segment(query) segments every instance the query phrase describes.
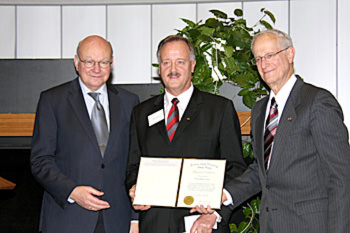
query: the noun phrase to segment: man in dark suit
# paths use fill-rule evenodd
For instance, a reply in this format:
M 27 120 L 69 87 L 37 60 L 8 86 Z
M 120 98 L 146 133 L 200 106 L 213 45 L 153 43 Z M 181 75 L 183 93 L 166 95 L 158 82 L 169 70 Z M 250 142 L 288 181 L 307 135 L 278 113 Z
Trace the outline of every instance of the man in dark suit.
M 112 47 L 109 42 L 98 36 L 89 36 L 79 43 L 74 61 L 79 77 L 69 82 L 43 92 L 40 97 L 37 110 L 32 143 L 31 160 L 31 167 L 33 175 L 45 189 L 43 198 L 40 225 L 40 230 L 44 233 L 93 233 L 112 233 L 117 232 L 128 233 L 131 224 L 130 232 L 138 232 L 137 223 L 131 223 L 132 208 L 129 202 L 128 194 L 124 184 L 127 162 L 129 138 L 129 124 L 132 108 L 139 102 L 138 97 L 116 86 L 106 83 L 109 78 L 113 63 Z M 94 95 L 98 96 L 96 101 Z
M 246 167 L 242 155 L 240 127 L 237 115 L 232 102 L 226 98 L 202 92 L 194 87 L 191 81 L 196 62 L 193 47 L 185 38 L 178 36 L 169 36 L 160 42 L 158 49 L 159 73 L 165 88 L 165 93 L 154 97 L 142 103 L 135 108 L 132 114 L 130 136 L 130 148 L 127 172 L 127 186 L 130 190 L 130 196 L 134 198 L 136 180 L 141 156 L 160 157 L 172 157 L 214 159 L 226 159 L 227 163 L 226 172 L 226 179 L 231 179 L 241 174 Z M 172 208 L 143 206 L 135 206 L 134 208 L 140 210 L 139 217 L 140 233 L 181 233 L 185 232 L 184 217 L 189 215 L 189 210 Z M 221 217 L 225 217 L 218 226 L 218 230 L 213 232 L 229 232 L 226 215 L 224 210 L 209 216 L 200 217 L 197 221 L 201 224 L 206 217 L 215 222 L 219 222 Z M 171 124 L 168 116 L 175 104 L 171 102 L 174 98 L 178 100 L 177 104 L 179 121 L 176 130 L 168 129 Z M 201 228 L 206 229 L 205 225 L 199 224 Z M 148 116 L 153 116 L 153 120 Z M 230 210 L 226 208 L 229 214 Z
M 271 90 L 270 94 L 256 103 L 252 110 L 251 126 L 255 161 L 249 167 L 245 173 L 228 184 L 226 188 L 230 195 L 224 195 L 223 200 L 237 206 L 251 196 L 262 191 L 262 196 L 260 208 L 260 232 L 264 233 L 277 232 L 340 233 L 349 232 L 350 226 L 350 153 L 348 132 L 343 122 L 343 114 L 341 108 L 335 98 L 327 91 L 304 82 L 299 76 L 294 74 L 293 63 L 295 52 L 291 38 L 286 34 L 278 30 L 267 30 L 256 35 L 252 42 L 252 49 L 259 72 L 261 77 Z M 201 212 L 206 213 L 203 208 Z

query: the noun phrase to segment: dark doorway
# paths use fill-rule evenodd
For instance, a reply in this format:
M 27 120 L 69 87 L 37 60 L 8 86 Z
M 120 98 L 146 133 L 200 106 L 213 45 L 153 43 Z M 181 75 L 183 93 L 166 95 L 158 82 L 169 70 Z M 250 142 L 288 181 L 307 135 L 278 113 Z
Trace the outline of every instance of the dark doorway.
M 38 229 L 40 210 L 43 191 L 40 185 L 36 182 L 31 174 L 29 163 L 30 149 L 0 149 L 0 176 L 17 184 L 14 190 L 0 190 L 0 228 L 2 233 L 37 233 Z

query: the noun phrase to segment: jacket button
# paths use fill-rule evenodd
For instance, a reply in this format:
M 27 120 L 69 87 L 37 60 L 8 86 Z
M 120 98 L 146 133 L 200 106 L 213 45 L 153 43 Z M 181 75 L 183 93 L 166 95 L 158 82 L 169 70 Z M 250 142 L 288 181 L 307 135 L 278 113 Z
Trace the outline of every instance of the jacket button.
M 102 169 L 106 167 L 105 166 L 103 163 L 101 166 Z

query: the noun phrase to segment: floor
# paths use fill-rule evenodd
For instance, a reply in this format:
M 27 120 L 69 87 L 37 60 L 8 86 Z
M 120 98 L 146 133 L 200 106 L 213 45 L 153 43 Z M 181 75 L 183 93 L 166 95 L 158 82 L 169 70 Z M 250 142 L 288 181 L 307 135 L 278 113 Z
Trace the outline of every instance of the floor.
M 29 162 L 30 150 L 20 149 L 14 150 L 0 149 L 0 176 L 16 183 L 16 189 L 9 191 L 0 190 L 0 233 L 38 233 L 38 226 L 40 214 L 40 210 L 43 190 L 39 184 L 33 178 L 30 171 Z M 241 210 L 237 209 L 234 213 L 231 219 L 232 222 L 238 223 L 244 218 Z
M 4 190 L 0 190 L 0 233 L 38 233 L 38 227 L 43 189 L 36 183 L 31 174 L 29 166 L 29 158 L 30 150 L 10 150 L 0 149 L 0 176 L 1 176 L 15 183 L 16 183 L 16 188 L 10 191 Z

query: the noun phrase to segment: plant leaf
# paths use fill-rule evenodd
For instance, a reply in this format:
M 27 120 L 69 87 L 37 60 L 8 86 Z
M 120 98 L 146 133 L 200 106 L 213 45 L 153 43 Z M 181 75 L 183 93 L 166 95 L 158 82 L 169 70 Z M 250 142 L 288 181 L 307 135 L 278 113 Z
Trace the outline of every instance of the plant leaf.
M 241 89 L 238 93 L 239 96 L 243 96 L 248 94 L 250 92 L 249 88 L 245 88 Z
M 260 199 L 255 199 L 251 201 L 251 206 L 253 210 L 254 213 L 259 213 Z
M 243 222 L 240 223 L 238 228 L 238 232 L 241 233 L 246 233 L 249 228 L 248 226 L 247 230 L 243 230 L 247 227 L 248 223 L 243 221 Z
M 214 18 L 211 18 L 207 19 L 204 25 L 205 26 L 209 27 L 210 28 L 214 28 L 218 27 L 219 23 L 220 24 L 218 20 Z
M 218 18 L 227 19 L 227 14 L 219 10 L 213 9 L 214 10 L 209 10 L 210 12 L 214 14 L 214 16 Z
M 276 20 L 274 15 L 269 11 L 268 10 L 264 10 L 264 13 L 269 16 L 269 17 L 274 24 L 275 24 Z
M 260 20 L 259 23 L 263 25 L 266 29 L 272 29 L 273 28 L 268 22 L 264 20 Z
M 202 34 L 202 35 L 207 36 L 212 36 L 215 30 L 214 28 L 206 27 L 208 26 L 204 26 L 199 29 Z
M 232 57 L 233 53 L 234 50 L 232 46 L 224 46 L 224 52 L 226 57 Z
M 224 66 L 226 70 L 229 74 L 234 74 L 236 72 L 237 68 L 235 61 L 233 57 L 227 57 L 223 59 L 223 61 L 225 64 L 225 66 Z
M 243 97 L 243 103 L 248 107 L 251 109 L 255 103 L 256 101 L 256 97 L 254 93 L 252 92 L 250 92 L 250 93 L 244 96 Z
M 233 233 L 237 233 L 238 231 L 237 225 L 235 224 L 229 224 L 230 232 Z
M 242 146 L 243 150 L 243 154 L 244 158 L 248 158 L 253 159 L 253 155 L 252 144 L 250 143 L 243 143 Z
M 234 10 L 234 14 L 239 17 L 243 16 L 243 12 L 242 9 L 238 9 L 238 8 Z
M 187 19 L 181 18 L 182 22 L 183 21 L 191 27 L 194 27 L 196 24 L 192 21 Z

